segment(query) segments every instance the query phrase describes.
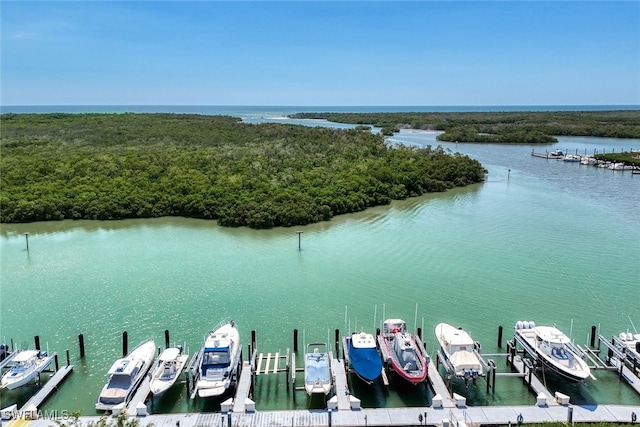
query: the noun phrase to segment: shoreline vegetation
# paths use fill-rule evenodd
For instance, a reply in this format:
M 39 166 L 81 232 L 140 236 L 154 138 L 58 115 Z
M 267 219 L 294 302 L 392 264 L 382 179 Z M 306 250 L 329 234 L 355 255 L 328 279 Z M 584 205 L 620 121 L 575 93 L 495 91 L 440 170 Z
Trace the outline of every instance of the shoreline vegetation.
M 390 136 L 402 129 L 434 130 L 444 132 L 437 137 L 439 141 L 474 143 L 496 143 L 547 144 L 557 142 L 556 136 L 580 136 L 622 138 L 640 138 L 640 110 L 617 110 L 607 111 L 501 112 L 450 112 L 362 113 L 337 113 L 333 112 L 315 113 L 299 113 L 288 116 L 292 118 L 305 119 L 323 119 L 335 122 L 380 127 L 383 135 Z
M 302 225 L 331 219 L 335 215 L 353 212 L 430 192 L 438 192 L 483 181 L 486 170 L 478 161 L 458 153 L 448 154 L 440 147 L 419 148 L 387 145 L 383 136 L 364 129 L 336 129 L 272 123 L 246 124 L 236 117 L 187 114 L 101 114 L 18 114 L 0 114 L 0 171 L 0 223 L 13 223 L 75 219 L 99 220 L 177 216 L 217 220 L 221 226 L 247 226 L 253 228 Z

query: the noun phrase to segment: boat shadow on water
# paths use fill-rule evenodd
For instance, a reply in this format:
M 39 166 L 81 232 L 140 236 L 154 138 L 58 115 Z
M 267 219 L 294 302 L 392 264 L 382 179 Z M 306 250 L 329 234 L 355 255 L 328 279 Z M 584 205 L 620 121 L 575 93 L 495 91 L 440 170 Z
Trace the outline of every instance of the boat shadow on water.
M 434 394 L 427 380 L 414 385 L 402 379 L 395 374 L 391 374 L 389 390 L 396 393 L 403 406 L 411 407 L 422 406 L 431 406 Z

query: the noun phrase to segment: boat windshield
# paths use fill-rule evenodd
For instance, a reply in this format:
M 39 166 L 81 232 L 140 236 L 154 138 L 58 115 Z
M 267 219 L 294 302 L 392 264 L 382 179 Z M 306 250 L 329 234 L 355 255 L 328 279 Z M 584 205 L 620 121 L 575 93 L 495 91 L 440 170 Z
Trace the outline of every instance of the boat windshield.
M 229 348 L 206 350 L 203 355 L 202 365 L 211 368 L 223 368 L 229 366 L 230 360 L 228 349 Z

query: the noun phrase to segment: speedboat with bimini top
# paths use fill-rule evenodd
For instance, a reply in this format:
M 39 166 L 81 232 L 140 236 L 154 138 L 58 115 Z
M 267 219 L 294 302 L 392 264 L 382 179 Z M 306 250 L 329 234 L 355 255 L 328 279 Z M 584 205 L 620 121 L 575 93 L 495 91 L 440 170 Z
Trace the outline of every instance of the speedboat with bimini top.
M 426 379 L 428 368 L 426 356 L 424 350 L 417 344 L 416 339 L 413 335 L 407 331 L 406 324 L 402 319 L 386 319 L 383 324 L 383 330 L 380 336 L 381 342 L 381 349 L 387 360 L 390 360 L 391 365 L 396 373 L 405 380 L 413 384 L 418 384 Z
M 39 373 L 43 371 L 52 362 L 52 357 L 39 350 L 24 350 L 17 353 L 11 361 L 12 365 L 10 369 L 3 375 L 0 384 L 0 388 L 5 388 L 11 390 L 15 389 L 27 384 L 33 380 L 35 380 Z
M 317 394 L 322 394 L 327 395 L 330 391 L 332 386 L 329 355 L 327 351 L 327 343 L 316 342 L 307 344 L 307 351 L 305 354 L 304 370 L 305 380 L 305 390 L 308 395 Z
M 150 389 L 153 394 L 157 395 L 167 390 L 174 384 L 182 371 L 188 359 L 188 354 L 183 354 L 181 346 L 166 348 L 160 355 L 151 371 Z
M 219 396 L 225 393 L 233 383 L 234 385 L 237 380 L 237 376 L 240 362 L 241 353 L 239 332 L 233 320 L 218 326 L 206 337 L 204 346 L 201 351 L 201 357 L 199 369 L 199 379 L 196 385 L 198 392 L 198 396 L 202 398 Z
M 383 366 L 381 357 L 376 345 L 376 341 L 373 335 L 364 332 L 352 333 L 350 337 L 347 337 L 347 346 L 350 364 L 353 370 L 359 378 L 367 384 L 371 384 L 381 376 Z
M 149 370 L 152 364 L 156 349 L 154 340 L 150 340 L 141 344 L 135 348 L 126 356 L 115 361 L 107 373 L 108 379 L 99 396 L 95 408 L 99 410 L 107 411 L 122 407 L 129 403 L 141 381 Z
M 464 379 L 465 383 L 470 379 L 474 381 L 479 377 L 484 375 L 484 370 L 481 356 L 478 350 L 480 345 L 476 344 L 469 334 L 461 328 L 456 328 L 446 323 L 439 323 L 435 329 L 435 333 L 441 348 L 440 352 L 442 361 L 455 376 Z
M 517 321 L 515 328 L 515 338 L 524 348 L 528 353 L 534 355 L 542 361 L 543 365 L 563 378 L 571 382 L 579 382 L 591 376 L 589 365 L 580 357 L 580 351 L 572 344 L 570 339 L 555 326 L 536 326 L 534 322 L 528 321 Z

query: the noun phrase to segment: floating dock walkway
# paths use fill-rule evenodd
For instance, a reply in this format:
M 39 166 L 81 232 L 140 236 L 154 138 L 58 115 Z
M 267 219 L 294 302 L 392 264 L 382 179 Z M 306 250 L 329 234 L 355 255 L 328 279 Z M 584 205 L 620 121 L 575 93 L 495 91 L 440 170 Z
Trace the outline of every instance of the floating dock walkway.
M 19 411 L 20 413 L 37 411 L 40 406 L 48 399 L 53 392 L 57 390 L 59 385 L 63 382 L 72 371 L 75 365 L 67 365 L 57 370 L 46 382 L 43 387 L 40 388 L 37 393 L 28 400 Z
M 517 406 L 471 407 L 447 409 L 437 409 L 430 407 L 362 409 L 357 411 L 312 411 L 308 410 L 258 411 L 251 413 L 192 413 L 153 415 L 136 418 L 142 427 L 149 425 L 173 427 L 219 426 L 223 427 L 236 426 L 268 427 L 279 426 L 315 426 L 319 427 L 334 426 L 413 426 L 427 425 L 459 427 L 485 425 L 514 425 L 520 420 L 523 424 L 557 422 L 570 424 L 578 422 L 591 423 L 600 422 L 623 423 L 632 423 L 634 416 L 640 414 L 640 405 L 631 406 L 621 405 L 599 405 L 595 407 L 567 406 Z M 79 426 L 98 425 L 100 417 L 79 417 Z M 29 422 L 29 427 L 50 427 L 53 421 L 49 419 L 41 419 Z M 16 427 L 24 425 L 23 420 L 14 420 L 4 425 L 8 427 Z

